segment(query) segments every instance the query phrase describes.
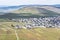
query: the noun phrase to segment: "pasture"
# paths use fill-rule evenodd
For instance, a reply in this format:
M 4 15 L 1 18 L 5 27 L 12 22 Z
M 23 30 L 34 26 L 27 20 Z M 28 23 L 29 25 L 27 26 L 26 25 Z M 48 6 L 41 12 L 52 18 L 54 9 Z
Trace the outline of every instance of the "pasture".
M 27 29 L 18 29 L 11 27 L 11 24 L 15 25 L 18 24 L 23 26 L 24 24 L 25 23 L 12 22 L 0 22 L 0 40 L 60 40 L 60 29 L 58 28 L 39 28 Z

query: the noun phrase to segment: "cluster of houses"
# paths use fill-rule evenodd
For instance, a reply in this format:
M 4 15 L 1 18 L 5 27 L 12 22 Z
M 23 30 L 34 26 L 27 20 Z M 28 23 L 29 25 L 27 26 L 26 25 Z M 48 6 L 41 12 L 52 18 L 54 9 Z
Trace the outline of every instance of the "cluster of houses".
M 18 22 L 23 22 L 25 24 L 24 27 L 29 28 L 42 27 L 47 28 L 51 28 L 49 27 L 56 28 L 54 27 L 59 28 L 60 28 L 60 16 L 56 16 L 54 17 L 45 17 L 33 18 L 24 18 L 16 19 L 12 19 L 13 21 Z M 20 27 L 21 27 L 21 26 L 20 25 Z

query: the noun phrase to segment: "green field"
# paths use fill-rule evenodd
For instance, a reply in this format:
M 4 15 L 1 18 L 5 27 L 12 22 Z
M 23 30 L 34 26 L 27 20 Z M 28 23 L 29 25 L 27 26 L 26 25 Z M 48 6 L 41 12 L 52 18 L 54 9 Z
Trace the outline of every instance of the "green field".
M 0 40 L 60 40 L 60 29 L 58 28 L 39 28 L 27 29 L 16 29 L 12 27 L 11 28 L 11 24 L 15 25 L 18 24 L 23 25 L 23 23 L 11 22 L 0 22 Z

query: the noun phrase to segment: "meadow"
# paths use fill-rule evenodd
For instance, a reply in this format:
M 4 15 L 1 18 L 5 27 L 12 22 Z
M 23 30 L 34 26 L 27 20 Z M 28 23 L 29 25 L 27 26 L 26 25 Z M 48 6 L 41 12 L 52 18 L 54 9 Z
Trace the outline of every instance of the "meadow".
M 21 28 L 23 29 L 17 29 L 11 26 L 11 24 L 15 25 L 18 24 L 23 25 L 23 23 L 11 22 L 0 22 L 0 40 L 60 40 L 60 29 L 58 28 L 38 28 L 26 29 Z

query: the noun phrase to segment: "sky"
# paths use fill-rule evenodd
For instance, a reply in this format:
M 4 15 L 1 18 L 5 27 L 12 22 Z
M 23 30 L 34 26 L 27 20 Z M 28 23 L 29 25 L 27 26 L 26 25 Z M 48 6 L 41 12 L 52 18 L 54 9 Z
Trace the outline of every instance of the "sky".
M 0 5 L 9 5 L 7 6 L 14 5 L 35 5 L 33 4 L 44 5 L 45 4 L 46 5 L 59 4 L 60 4 L 60 0 L 0 0 Z

